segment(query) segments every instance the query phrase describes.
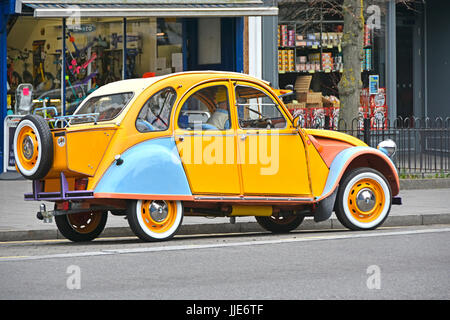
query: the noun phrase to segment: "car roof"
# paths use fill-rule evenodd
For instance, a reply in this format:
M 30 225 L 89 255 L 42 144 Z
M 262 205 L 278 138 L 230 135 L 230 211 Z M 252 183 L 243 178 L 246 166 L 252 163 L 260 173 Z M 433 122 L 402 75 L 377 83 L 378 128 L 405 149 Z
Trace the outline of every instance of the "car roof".
M 250 80 L 270 86 L 270 83 L 261 79 L 246 74 L 234 72 L 216 71 L 206 70 L 208 71 L 191 71 L 175 73 L 160 76 L 145 78 L 139 78 L 115 81 L 102 86 L 87 96 L 77 108 L 76 112 L 89 100 L 93 97 L 132 92 L 133 96 L 123 111 L 114 119 L 104 122 L 105 124 L 112 123 L 119 125 L 131 107 L 142 92 L 152 85 L 160 81 L 167 79 L 172 79 L 178 77 L 182 78 L 184 76 L 195 77 L 197 81 L 227 79 L 246 80 Z
M 121 80 L 104 85 L 99 88 L 89 95 L 91 97 L 100 96 L 114 93 L 127 92 L 133 92 L 136 96 L 143 92 L 147 88 L 153 84 L 161 80 L 169 78 L 177 77 L 181 77 L 185 75 L 194 75 L 194 74 L 207 76 L 213 78 L 221 78 L 225 77 L 230 78 L 253 79 L 265 83 L 266 85 L 270 85 L 270 83 L 261 79 L 259 79 L 249 75 L 235 72 L 231 72 L 217 71 L 207 70 L 209 71 L 191 71 L 175 73 L 159 76 L 147 78 L 137 78 L 133 79 Z

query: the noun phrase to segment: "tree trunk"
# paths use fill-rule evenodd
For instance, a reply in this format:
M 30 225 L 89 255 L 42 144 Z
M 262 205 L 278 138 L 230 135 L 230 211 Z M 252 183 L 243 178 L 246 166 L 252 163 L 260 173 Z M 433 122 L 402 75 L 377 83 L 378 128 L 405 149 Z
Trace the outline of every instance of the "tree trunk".
M 358 116 L 360 101 L 360 97 L 362 85 L 361 76 L 361 64 L 363 57 L 363 47 L 364 25 L 362 6 L 362 0 L 343 0 L 342 10 L 344 18 L 344 24 L 343 35 L 341 44 L 343 55 L 343 71 L 341 79 L 338 85 L 340 101 L 339 122 L 339 130 L 354 130 L 351 134 L 356 134 L 356 130 L 358 122 Z

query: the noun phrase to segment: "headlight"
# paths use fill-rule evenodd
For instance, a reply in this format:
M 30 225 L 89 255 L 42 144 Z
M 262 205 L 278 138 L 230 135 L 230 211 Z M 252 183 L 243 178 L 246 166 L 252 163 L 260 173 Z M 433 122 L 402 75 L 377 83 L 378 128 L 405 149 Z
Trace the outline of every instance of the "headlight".
M 397 145 L 396 144 L 393 140 L 389 139 L 383 141 L 378 144 L 377 149 L 378 149 L 383 152 L 390 157 L 392 157 L 395 153 L 397 149 Z

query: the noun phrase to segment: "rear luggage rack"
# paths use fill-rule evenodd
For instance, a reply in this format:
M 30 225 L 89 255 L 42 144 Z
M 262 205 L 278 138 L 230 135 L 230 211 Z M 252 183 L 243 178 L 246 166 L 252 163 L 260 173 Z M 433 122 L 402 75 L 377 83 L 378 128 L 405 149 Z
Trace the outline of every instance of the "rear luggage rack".
M 33 114 L 40 112 L 45 120 L 48 122 L 51 128 L 64 128 L 68 125 L 71 120 L 80 119 L 92 120 L 92 122 L 97 123 L 98 119 L 99 113 L 77 114 L 73 115 L 61 116 L 58 115 L 57 107 L 43 107 L 41 108 L 36 108 L 33 112 Z M 52 114 L 50 118 L 49 114 Z

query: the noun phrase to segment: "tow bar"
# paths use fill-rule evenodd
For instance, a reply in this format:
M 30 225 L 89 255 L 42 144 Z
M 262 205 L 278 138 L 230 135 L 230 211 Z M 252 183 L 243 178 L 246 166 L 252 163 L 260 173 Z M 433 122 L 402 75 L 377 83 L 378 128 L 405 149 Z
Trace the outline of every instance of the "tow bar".
M 46 210 L 46 206 L 43 202 L 41 205 L 40 203 L 40 208 L 38 212 L 37 213 L 37 219 L 42 220 L 43 220 L 44 223 L 52 223 L 53 219 L 53 213 L 52 211 L 48 211 Z

